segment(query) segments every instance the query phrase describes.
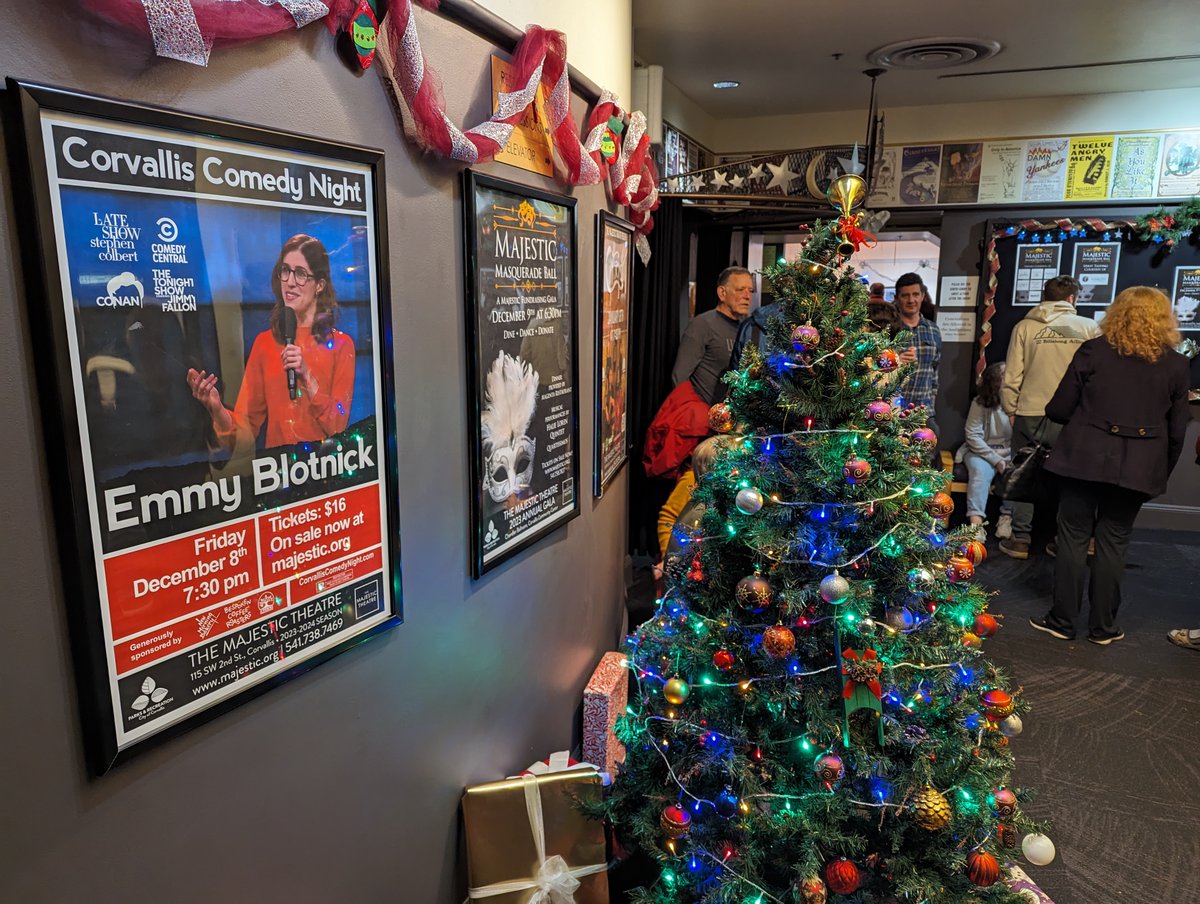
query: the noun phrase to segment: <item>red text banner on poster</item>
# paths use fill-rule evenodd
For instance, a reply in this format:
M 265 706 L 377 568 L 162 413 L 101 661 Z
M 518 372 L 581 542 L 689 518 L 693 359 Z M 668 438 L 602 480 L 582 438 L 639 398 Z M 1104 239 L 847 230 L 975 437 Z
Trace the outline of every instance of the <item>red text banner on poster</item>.
M 261 571 L 266 583 L 290 578 L 381 544 L 379 488 L 376 482 L 346 492 L 259 515 Z
M 289 598 L 293 604 L 299 603 L 382 569 L 382 549 L 376 548 L 311 572 L 289 582 Z
M 120 639 L 206 608 L 225 599 L 250 592 L 260 585 L 253 520 L 240 522 L 108 557 L 105 561 L 105 576 L 113 638 Z
M 281 584 L 270 588 L 258 590 L 225 604 L 123 641 L 114 647 L 114 658 L 118 674 L 124 674 L 186 649 L 202 641 L 218 637 L 289 605 L 285 585 Z

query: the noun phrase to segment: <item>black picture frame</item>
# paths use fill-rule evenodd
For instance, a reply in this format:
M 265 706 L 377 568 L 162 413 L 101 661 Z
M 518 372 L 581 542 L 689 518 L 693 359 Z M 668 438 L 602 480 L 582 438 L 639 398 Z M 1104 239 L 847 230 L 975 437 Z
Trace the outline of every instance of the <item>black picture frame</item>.
M 595 397 L 593 457 L 593 495 L 598 499 L 627 462 L 630 448 L 628 428 L 629 329 L 633 286 L 635 234 L 634 224 L 607 211 L 598 211 L 596 223 L 595 301 Z
M 2 100 L 16 209 L 29 212 L 21 237 L 22 265 L 43 419 L 65 599 L 89 771 L 95 775 L 222 714 L 403 621 L 384 161 L 381 151 L 9 78 Z M 304 233 L 329 252 L 328 280 L 311 273 L 314 299 L 293 337 L 307 371 L 294 402 L 284 382 L 283 341 L 262 327 L 270 312 L 290 307 L 277 283 L 284 236 Z M 215 363 L 243 389 L 281 394 L 294 408 L 268 407 L 258 425 L 227 405 L 225 377 L 213 387 L 233 426 L 228 447 L 190 389 L 183 366 Z M 257 341 L 274 346 L 279 380 L 254 382 Z M 343 290 L 337 328 L 306 324 L 313 311 L 331 316 L 326 284 Z M 128 447 L 116 443 L 106 411 L 138 414 Z M 302 542 L 289 528 L 298 518 L 321 537 Z M 291 430 L 291 442 L 260 450 L 276 430 Z M 311 423 L 319 423 L 322 436 L 305 438 Z M 299 278 L 285 274 L 282 282 L 299 290 Z M 241 327 L 256 339 L 247 353 Z M 281 558 L 265 548 L 269 534 Z M 236 341 L 221 335 L 235 324 Z
M 580 515 L 579 482 L 576 199 L 468 170 L 463 174 L 464 230 L 468 377 L 467 410 L 471 433 L 469 450 L 471 575 L 476 580 Z M 489 377 L 497 391 L 489 393 Z

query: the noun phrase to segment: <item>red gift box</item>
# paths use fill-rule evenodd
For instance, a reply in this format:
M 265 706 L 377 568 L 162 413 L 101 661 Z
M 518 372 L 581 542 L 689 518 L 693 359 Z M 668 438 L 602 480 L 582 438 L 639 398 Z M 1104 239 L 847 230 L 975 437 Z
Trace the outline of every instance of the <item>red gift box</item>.
M 625 747 L 615 736 L 614 727 L 617 719 L 626 712 L 628 700 L 628 669 L 625 654 L 610 652 L 604 655 L 584 690 L 583 723 L 583 759 L 615 777 L 618 766 L 625 760 Z

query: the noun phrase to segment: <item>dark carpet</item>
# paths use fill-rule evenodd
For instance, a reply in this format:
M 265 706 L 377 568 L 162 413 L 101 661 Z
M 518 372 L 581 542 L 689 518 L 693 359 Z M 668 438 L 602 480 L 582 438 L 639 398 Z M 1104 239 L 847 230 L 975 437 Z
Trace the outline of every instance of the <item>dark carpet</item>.
M 1137 530 L 1129 549 L 1119 622 L 1127 637 L 1104 647 L 1086 641 L 1086 598 L 1077 641 L 1062 641 L 1030 628 L 1027 620 L 1048 610 L 1054 560 L 1038 554 L 1022 562 L 1000 554 L 994 539 L 988 542 L 989 559 L 976 571 L 979 586 L 999 592 L 989 608 L 1005 625 L 984 650 L 1022 691 L 1033 710 L 1024 718 L 1024 732 L 1012 741 L 1017 763 L 1014 783 L 1038 792 L 1027 811 L 1036 819 L 1047 820 L 1059 855 L 1052 864 L 1040 868 L 1016 859 L 1056 904 L 1106 904 L 1125 901 L 1140 904 L 1200 904 L 1200 652 L 1179 648 L 1166 639 L 1169 628 L 1200 626 L 1200 533 Z M 623 901 L 622 889 L 651 880 L 657 872 L 631 863 L 614 877 L 614 901 Z M 630 596 L 631 616 L 652 606 L 653 586 L 640 571 Z

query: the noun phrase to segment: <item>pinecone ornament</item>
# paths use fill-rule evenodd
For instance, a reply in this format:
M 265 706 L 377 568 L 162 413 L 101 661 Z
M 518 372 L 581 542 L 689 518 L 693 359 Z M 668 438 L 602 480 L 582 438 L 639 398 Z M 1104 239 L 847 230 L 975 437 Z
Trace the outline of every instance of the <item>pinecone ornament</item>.
M 911 804 L 914 819 L 919 826 L 931 831 L 942 829 L 950 823 L 951 817 L 951 812 L 949 804 L 945 797 L 934 788 L 930 786 L 926 786 L 916 793 Z

